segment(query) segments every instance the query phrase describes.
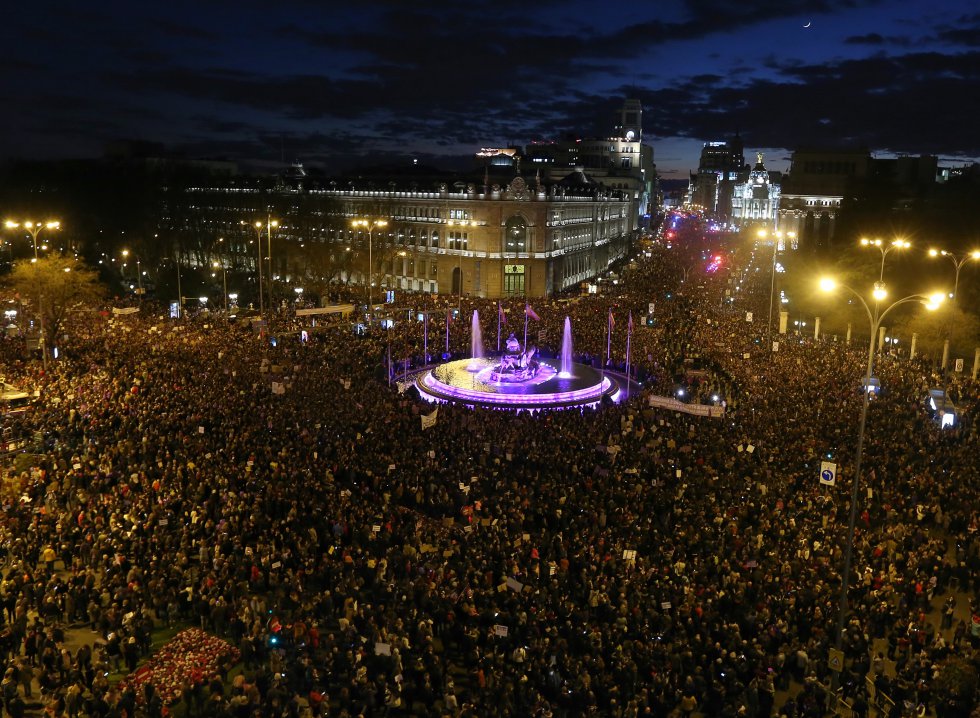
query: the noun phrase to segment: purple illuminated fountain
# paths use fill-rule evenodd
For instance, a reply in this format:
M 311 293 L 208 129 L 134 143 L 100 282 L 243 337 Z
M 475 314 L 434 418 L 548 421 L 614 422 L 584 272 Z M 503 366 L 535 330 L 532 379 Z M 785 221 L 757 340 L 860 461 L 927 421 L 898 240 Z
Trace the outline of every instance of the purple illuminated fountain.
M 472 314 L 471 331 L 471 361 L 468 367 L 469 371 L 478 371 L 482 365 L 478 360 L 482 359 L 484 355 L 481 326 L 480 325 L 478 311 L 474 310 Z
M 518 410 L 596 406 L 605 396 L 617 400 L 620 394 L 620 384 L 614 377 L 588 366 L 572 362 L 571 322 L 566 316 L 562 345 L 560 372 L 550 363 L 540 358 L 535 347 L 522 347 L 513 333 L 506 341 L 506 352 L 497 357 L 484 357 L 477 315 L 474 311 L 471 358 L 447 362 L 416 376 L 416 386 L 422 397 L 430 401 L 453 402 L 466 405 Z
M 572 338 L 570 317 L 566 316 L 564 324 L 563 337 L 561 349 L 561 369 L 559 376 L 563 378 L 568 378 L 572 376 Z

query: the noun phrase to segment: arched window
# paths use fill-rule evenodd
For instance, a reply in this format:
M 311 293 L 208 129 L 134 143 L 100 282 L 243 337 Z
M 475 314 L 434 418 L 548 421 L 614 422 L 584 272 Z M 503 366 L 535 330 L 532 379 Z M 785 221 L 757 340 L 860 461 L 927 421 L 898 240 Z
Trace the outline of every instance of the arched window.
M 523 217 L 516 215 L 509 218 L 505 225 L 505 252 L 510 253 L 523 253 L 528 251 L 527 244 L 527 224 Z

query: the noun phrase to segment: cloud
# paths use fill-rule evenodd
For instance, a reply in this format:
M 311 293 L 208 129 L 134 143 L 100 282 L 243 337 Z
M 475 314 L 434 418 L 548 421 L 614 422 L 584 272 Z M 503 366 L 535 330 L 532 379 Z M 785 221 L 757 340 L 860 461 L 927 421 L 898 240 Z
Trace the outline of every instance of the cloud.
M 729 136 L 739 128 L 749 146 L 755 144 L 791 148 L 806 144 L 862 144 L 872 149 L 909 153 L 938 153 L 980 157 L 980 137 L 973 129 L 973 119 L 980 111 L 980 96 L 974 91 L 980 81 L 980 51 L 948 55 L 926 52 L 815 64 L 786 63 L 776 79 L 757 78 L 742 87 L 710 86 L 691 81 L 676 84 L 670 93 L 648 92 L 643 98 L 653 130 L 663 137 L 680 136 L 709 139 Z
M 886 41 L 885 37 L 876 32 L 861 35 L 848 37 L 844 39 L 845 44 L 860 45 L 884 45 Z

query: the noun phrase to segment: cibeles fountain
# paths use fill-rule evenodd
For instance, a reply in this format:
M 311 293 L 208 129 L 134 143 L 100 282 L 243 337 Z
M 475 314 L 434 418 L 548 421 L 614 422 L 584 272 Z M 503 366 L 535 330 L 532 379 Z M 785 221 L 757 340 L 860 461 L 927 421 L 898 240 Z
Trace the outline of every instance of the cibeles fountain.
M 416 386 L 422 397 L 432 401 L 447 401 L 472 406 L 517 410 L 558 409 L 599 405 L 604 396 L 616 401 L 620 394 L 620 382 L 612 375 L 572 361 L 572 332 L 570 318 L 565 319 L 559 367 L 541 358 L 535 346 L 523 346 L 513 333 L 505 342 L 506 350 L 498 355 L 485 356 L 478 314 L 473 311 L 471 340 L 471 357 L 447 362 L 416 376 Z

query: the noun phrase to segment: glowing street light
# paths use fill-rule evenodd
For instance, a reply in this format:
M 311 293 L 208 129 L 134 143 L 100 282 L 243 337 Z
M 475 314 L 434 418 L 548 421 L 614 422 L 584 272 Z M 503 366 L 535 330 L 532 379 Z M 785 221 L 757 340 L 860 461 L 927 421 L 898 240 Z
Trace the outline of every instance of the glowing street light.
M 960 271 L 965 263 L 971 260 L 980 260 L 980 251 L 975 250 L 962 255 L 957 255 L 951 252 L 944 250 L 938 250 L 933 248 L 929 250 L 929 256 L 934 257 L 940 256 L 945 257 L 951 261 L 955 268 L 955 274 L 954 289 L 951 298 L 955 302 L 957 295 Z
M 777 253 L 784 234 L 780 231 L 773 232 L 773 248 L 771 272 L 771 286 L 767 327 L 767 342 L 771 343 L 771 331 L 773 311 L 773 306 L 777 260 Z M 769 235 L 769 231 L 763 228 L 757 231 L 757 237 L 761 240 L 765 240 Z M 785 236 L 791 239 L 795 239 L 797 233 L 793 232 L 787 232 Z
M 352 220 L 352 226 L 356 228 L 362 228 L 367 230 L 369 239 L 368 276 L 368 302 L 369 312 L 373 312 L 373 294 L 372 290 L 373 286 L 373 281 L 372 277 L 373 273 L 373 233 L 374 229 L 387 227 L 388 222 L 382 219 L 368 220 L 366 219 Z
M 893 240 L 890 244 L 886 244 L 879 238 L 875 239 L 861 238 L 860 242 L 861 246 L 877 248 L 881 254 L 881 264 L 879 282 L 883 282 L 883 276 L 886 256 L 891 252 L 898 249 L 907 249 L 911 247 L 911 243 L 901 238 Z
M 227 279 L 226 273 L 226 269 L 222 263 L 217 261 L 213 261 L 212 265 L 214 269 L 221 268 L 223 277 L 224 306 L 224 310 L 227 311 L 229 306 L 228 302 Z
M 257 260 L 258 282 L 258 289 L 260 308 L 260 316 L 264 314 L 264 307 L 262 269 L 262 254 L 261 239 L 263 229 L 267 229 L 270 267 L 270 274 L 269 278 L 270 286 L 270 291 L 269 295 L 271 311 L 272 296 L 271 291 L 271 232 L 273 228 L 278 227 L 278 221 L 267 217 L 267 222 L 256 221 L 253 225 L 257 234 Z M 242 221 L 239 223 L 244 226 L 246 223 Z
M 39 257 L 37 237 L 43 229 L 60 229 L 60 221 L 35 222 L 31 221 L 18 222 L 7 220 L 4 225 L 9 229 L 23 228 L 30 234 L 33 243 L 34 255 L 33 261 L 36 271 Z M 41 338 L 42 364 L 47 370 L 47 350 L 43 306 L 43 298 L 38 277 L 38 309 Z M 47 245 L 43 245 L 42 249 L 47 249 Z
M 929 310 L 935 310 L 942 302 L 945 296 L 941 293 L 935 293 L 931 295 L 913 294 L 897 300 L 879 312 L 879 302 L 887 296 L 883 282 L 877 282 L 873 295 L 876 301 L 873 311 L 862 295 L 847 285 L 843 285 L 830 278 L 822 278 L 819 287 L 825 292 L 832 292 L 839 286 L 854 295 L 866 312 L 869 321 L 870 333 L 867 366 L 864 379 L 859 426 L 852 484 L 851 499 L 839 609 L 835 631 L 835 648 L 841 651 L 844 622 L 848 606 L 848 596 L 859 492 L 861 476 L 866 421 L 869 398 L 875 351 L 875 338 L 886 315 L 897 306 L 913 302 L 922 304 Z

